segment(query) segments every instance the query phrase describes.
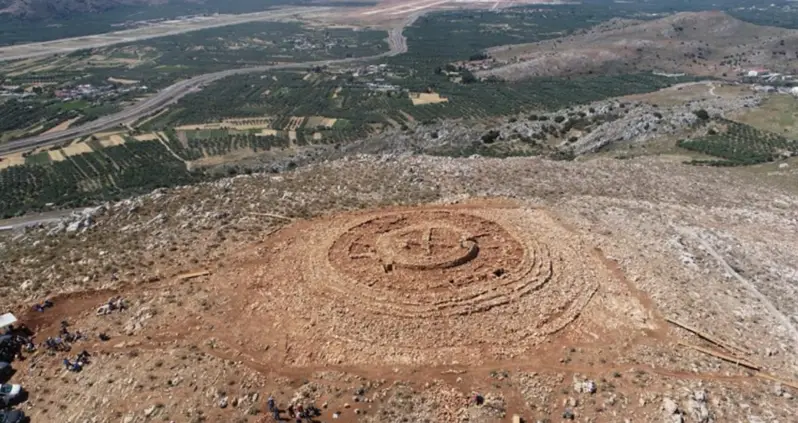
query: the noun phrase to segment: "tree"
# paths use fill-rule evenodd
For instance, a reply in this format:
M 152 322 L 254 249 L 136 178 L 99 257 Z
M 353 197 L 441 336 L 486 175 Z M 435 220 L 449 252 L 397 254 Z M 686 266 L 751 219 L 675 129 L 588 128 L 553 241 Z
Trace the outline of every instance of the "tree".
M 496 141 L 500 135 L 500 132 L 496 130 L 490 130 L 490 131 L 486 133 L 481 137 L 482 141 L 486 144 L 490 144 Z
M 482 52 L 469 56 L 469 61 L 475 61 L 484 60 L 488 58 L 488 56 L 486 53 Z
M 463 84 L 467 84 L 474 83 L 478 81 L 476 77 L 471 72 L 467 70 L 463 70 L 462 73 L 462 82 Z
M 700 119 L 703 120 L 709 120 L 709 116 L 710 117 L 708 113 L 705 109 L 700 109 L 692 112 Z

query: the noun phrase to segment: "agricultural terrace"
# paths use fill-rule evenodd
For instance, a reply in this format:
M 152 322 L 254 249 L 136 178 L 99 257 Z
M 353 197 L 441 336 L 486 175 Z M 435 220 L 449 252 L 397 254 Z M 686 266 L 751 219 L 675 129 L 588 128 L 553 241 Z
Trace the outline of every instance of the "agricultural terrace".
M 0 80 L 4 86 L 18 87 L 6 101 L 0 101 L 0 142 L 40 134 L 74 118 L 72 125 L 78 125 L 116 111 L 119 107 L 183 78 L 225 69 L 279 63 L 370 56 L 388 51 L 385 31 L 337 28 L 321 29 L 306 27 L 298 23 L 274 22 L 253 22 L 95 49 L 78 51 L 64 56 L 24 60 L 0 64 Z
M 131 194 L 148 192 L 156 188 L 191 183 L 201 179 L 203 175 L 189 172 L 184 162 L 173 156 L 160 142 L 128 140 L 124 144 L 96 149 L 88 148 L 85 153 L 65 156 L 64 159 L 53 160 L 48 152 L 38 152 L 26 158 L 25 164 L 0 170 L 0 208 L 5 218 L 33 210 L 40 210 L 50 203 L 65 207 L 77 207 L 99 201 L 117 200 Z
M 239 76 L 215 82 L 200 92 L 184 97 L 169 111 L 143 125 L 142 130 L 161 130 L 174 126 L 220 122 L 230 116 L 272 116 L 272 129 L 317 132 L 340 141 L 349 140 L 389 128 L 396 128 L 442 119 L 477 119 L 512 114 L 532 109 L 557 109 L 611 97 L 657 90 L 690 78 L 671 78 L 649 74 L 563 78 L 539 78 L 511 83 L 497 82 L 478 82 L 467 84 L 453 82 L 445 75 L 432 72 L 425 75 L 409 73 L 405 68 L 384 67 L 373 73 L 364 73 L 360 70 L 341 73 L 325 70 L 310 73 L 312 79 L 302 72 L 277 72 Z M 295 117 L 323 116 L 337 120 L 331 128 L 320 128 L 306 122 L 297 128 Z M 426 92 L 433 86 L 436 92 Z
M 736 166 L 766 163 L 798 154 L 798 141 L 787 139 L 780 135 L 760 130 L 748 125 L 724 119 L 718 118 L 708 123 L 709 128 L 705 136 L 678 141 L 678 147 L 720 158 L 725 160 L 696 160 L 691 163 L 719 166 Z
M 0 208 L 5 218 L 29 211 L 45 209 L 50 206 L 75 207 L 102 201 L 119 199 L 132 194 L 146 192 L 155 188 L 185 184 L 225 175 L 220 173 L 207 171 L 200 166 L 224 163 L 229 155 L 240 157 L 278 150 L 292 152 L 305 147 L 322 146 L 340 142 L 335 129 L 339 124 L 336 120 L 320 116 L 297 119 L 302 123 L 295 131 L 279 131 L 270 129 L 271 118 L 238 118 L 212 125 L 190 125 L 162 131 L 145 133 L 138 130 L 100 133 L 64 146 L 22 155 L 5 156 L 0 163 Z M 309 122 L 317 125 L 317 130 L 302 130 Z

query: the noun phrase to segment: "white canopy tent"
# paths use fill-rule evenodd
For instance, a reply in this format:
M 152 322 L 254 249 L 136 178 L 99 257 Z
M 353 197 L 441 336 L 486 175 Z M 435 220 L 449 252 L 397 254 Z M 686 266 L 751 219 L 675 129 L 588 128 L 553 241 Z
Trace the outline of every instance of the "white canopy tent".
M 2 315 L 0 315 L 0 329 L 3 329 L 17 322 L 19 320 L 11 313 L 6 313 Z

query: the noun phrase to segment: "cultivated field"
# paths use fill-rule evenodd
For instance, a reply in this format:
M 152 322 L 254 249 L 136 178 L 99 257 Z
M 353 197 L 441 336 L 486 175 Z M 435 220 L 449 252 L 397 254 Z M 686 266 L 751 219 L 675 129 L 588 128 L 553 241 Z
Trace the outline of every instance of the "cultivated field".
M 211 17 L 196 17 L 188 19 L 168 21 L 139 28 L 112 33 L 37 43 L 0 47 L 0 61 L 20 59 L 84 49 L 102 47 L 134 41 L 143 40 L 201 30 L 203 29 L 233 25 L 249 22 L 283 20 L 293 20 L 297 16 L 303 16 L 308 19 L 329 13 L 329 8 L 318 7 L 314 8 L 288 8 L 280 10 L 237 15 L 219 15 Z

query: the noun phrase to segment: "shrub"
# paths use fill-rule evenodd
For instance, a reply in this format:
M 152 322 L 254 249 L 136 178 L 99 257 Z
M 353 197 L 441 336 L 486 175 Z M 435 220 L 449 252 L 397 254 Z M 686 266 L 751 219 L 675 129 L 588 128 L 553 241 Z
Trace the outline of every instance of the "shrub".
M 709 115 L 707 111 L 704 109 L 700 109 L 692 112 L 700 119 L 703 120 L 707 120 L 709 119 Z
M 481 137 L 482 141 L 486 144 L 490 144 L 496 141 L 500 135 L 500 132 L 496 130 L 491 130 L 485 134 Z

